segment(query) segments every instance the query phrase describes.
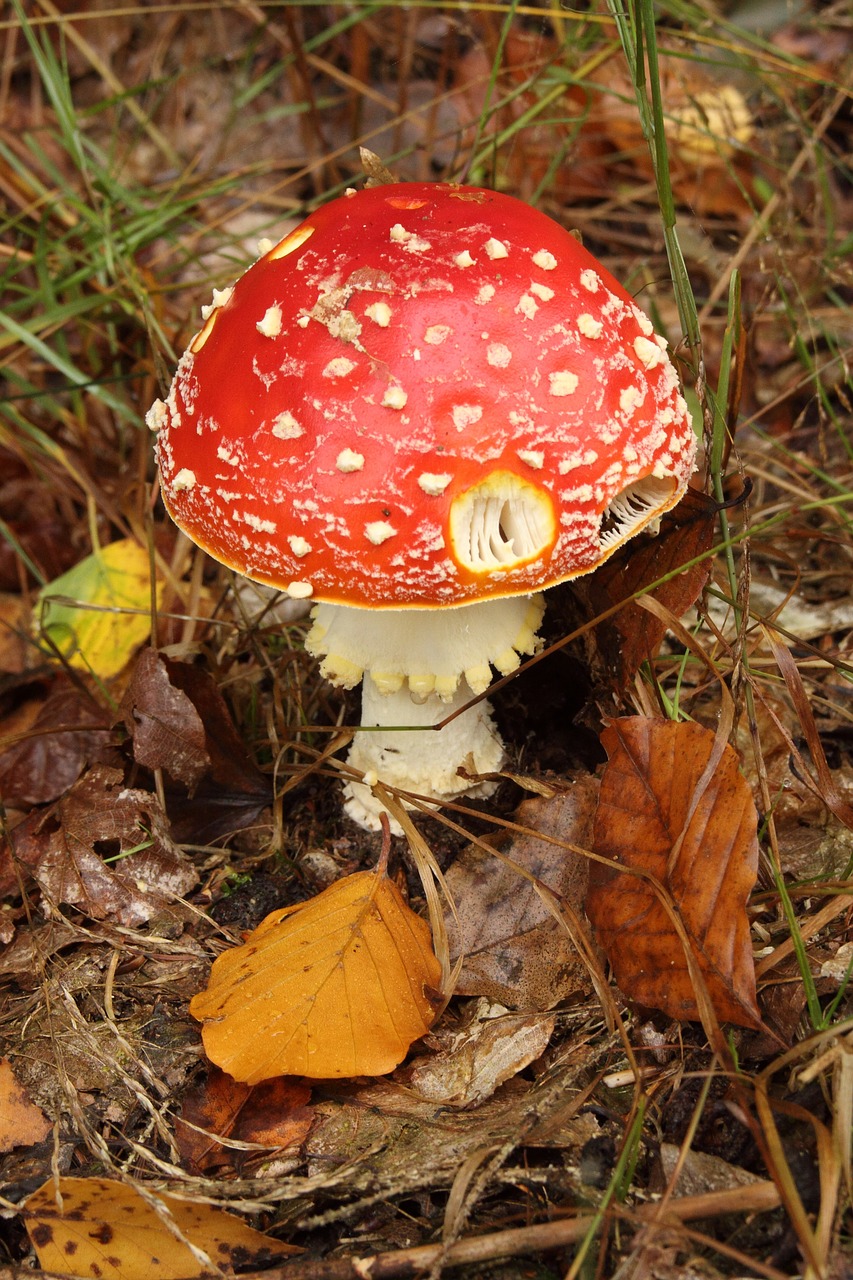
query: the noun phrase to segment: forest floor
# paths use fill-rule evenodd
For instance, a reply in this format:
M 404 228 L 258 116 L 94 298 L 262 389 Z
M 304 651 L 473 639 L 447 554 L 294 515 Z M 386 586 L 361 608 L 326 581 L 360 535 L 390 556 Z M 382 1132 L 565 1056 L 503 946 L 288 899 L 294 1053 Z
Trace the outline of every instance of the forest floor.
M 10 0 L 0 15 L 0 897 L 0 1276 L 189 1277 L 244 1273 L 350 1280 L 462 1270 L 478 1277 L 853 1277 L 853 172 L 853 29 L 847 4 L 638 0 L 630 9 L 513 3 L 429 4 Z M 165 391 L 205 303 L 320 204 L 365 181 L 466 182 L 519 196 L 577 233 L 668 337 L 702 448 L 689 494 L 653 538 L 640 536 L 599 572 L 549 591 L 542 650 L 491 697 L 509 758 L 491 798 L 398 813 L 404 838 L 363 832 L 343 814 L 340 777 L 359 698 L 326 684 L 304 647 L 305 611 L 241 582 L 179 535 L 162 508 L 146 411 Z M 413 959 L 444 988 L 389 1068 L 341 1067 L 341 987 L 308 989 L 328 1070 L 237 1071 L 198 1010 L 216 956 L 242 955 L 254 995 L 231 1023 L 243 1049 L 265 1045 L 268 969 L 240 943 L 274 910 L 279 929 L 312 919 L 319 966 L 347 985 L 356 962 L 323 913 L 367 885 L 371 903 L 431 920 L 433 948 Z M 400 942 L 385 916 L 373 940 L 382 957 L 365 995 L 383 1003 Z M 352 906 L 350 941 L 369 927 Z

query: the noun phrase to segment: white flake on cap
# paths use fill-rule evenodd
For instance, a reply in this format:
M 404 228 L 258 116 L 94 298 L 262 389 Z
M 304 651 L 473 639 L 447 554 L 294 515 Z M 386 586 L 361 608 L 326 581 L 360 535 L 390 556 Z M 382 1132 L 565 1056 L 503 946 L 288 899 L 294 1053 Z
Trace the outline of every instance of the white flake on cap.
M 558 264 L 556 257 L 549 251 L 541 248 L 532 255 L 532 260 L 534 264 L 541 269 L 546 270 L 554 270 Z
M 573 393 L 577 388 L 579 381 L 578 375 L 568 370 L 561 370 L 549 374 L 549 391 L 551 395 L 561 397 L 567 396 Z
M 554 290 L 538 282 L 534 281 L 528 286 L 531 293 L 536 295 L 539 299 L 546 302 L 554 298 Z
M 282 310 L 280 305 L 275 304 L 267 308 L 262 319 L 256 323 L 256 327 L 259 333 L 263 336 L 274 338 L 280 335 L 282 328 Z
M 590 292 L 594 293 L 598 291 L 601 285 L 601 281 L 599 275 L 594 270 L 587 268 L 581 272 L 580 278 L 580 282 L 583 288 Z
M 347 448 L 339 453 L 336 459 L 336 468 L 343 473 L 350 473 L 362 470 L 364 465 L 364 455 Z
M 482 418 L 483 412 L 482 406 L 470 404 L 454 405 L 451 412 L 456 431 L 461 431 L 475 424 Z
M 528 319 L 533 319 L 538 310 L 538 305 L 533 297 L 530 294 L 526 293 L 521 296 L 515 310 L 516 314 L 521 314 Z
M 392 314 L 391 309 L 387 303 L 383 301 L 379 301 L 369 305 L 365 309 L 365 315 L 380 327 L 388 327 Z
M 665 360 L 664 350 L 654 341 L 644 336 L 638 336 L 633 342 L 634 350 L 638 358 L 647 370 L 655 368 Z
M 542 469 L 544 462 L 544 451 L 538 450 L 518 450 L 517 455 L 519 459 L 534 469 Z
M 168 407 L 165 402 L 160 399 L 155 399 L 145 415 L 145 422 L 147 426 L 151 431 L 156 432 L 166 425 L 168 420 Z
M 584 313 L 578 316 L 577 323 L 577 327 L 581 334 L 590 339 L 596 339 L 600 337 L 603 329 L 603 323 L 588 313 Z
M 304 434 L 304 430 L 290 411 L 285 411 L 276 416 L 272 424 L 272 434 L 279 439 L 298 439 Z
M 381 403 L 383 407 L 388 407 L 399 410 L 405 407 L 408 397 L 406 392 L 400 387 L 396 385 L 392 385 L 385 390 Z
M 434 473 L 424 472 L 418 478 L 418 485 L 424 492 L 432 496 L 437 496 L 443 493 L 452 479 L 452 475 L 448 473 Z
M 311 583 L 303 581 L 293 581 L 285 589 L 287 595 L 294 599 L 305 599 L 311 597 L 314 589 Z
M 479 289 L 474 300 L 476 304 L 483 305 L 489 302 L 494 296 L 496 291 L 495 286 L 488 284 L 484 284 Z
M 345 357 L 335 357 L 326 365 L 322 372 L 324 377 L 336 378 L 348 376 L 357 366 L 354 362 Z
M 178 492 L 187 491 L 193 489 L 196 483 L 196 477 L 194 472 L 188 468 L 183 468 L 178 471 L 173 480 L 171 487 L 173 492 Z
M 571 471 L 583 465 L 588 466 L 593 465 L 598 459 L 598 455 L 596 451 L 588 449 L 583 454 L 579 453 L 572 455 L 560 461 L 558 465 L 558 470 L 561 475 L 567 474 Z
M 399 223 L 395 223 L 390 230 L 390 238 L 392 242 L 402 244 L 407 251 L 415 253 L 428 252 L 432 247 L 430 242 L 420 237 L 415 233 L 407 230 Z
M 429 345 L 440 345 L 451 335 L 453 331 L 449 325 L 437 324 L 427 328 L 424 334 L 424 341 Z
M 495 237 L 491 237 L 484 245 L 485 251 L 488 257 L 492 260 L 496 260 L 503 259 L 508 257 L 508 250 L 506 245 Z
M 654 328 L 648 316 L 639 308 L 634 304 L 632 307 L 632 311 L 639 326 L 645 336 L 651 338 L 654 333 Z
M 380 520 L 367 523 L 364 529 L 365 535 L 372 544 L 376 545 L 380 545 L 396 534 L 397 531 L 389 522 Z
M 645 398 L 645 393 L 638 387 L 631 385 L 623 389 L 620 393 L 619 401 L 621 410 L 626 413 L 630 414 L 640 405 L 642 404 Z
M 212 300 L 210 304 L 203 305 L 201 308 L 201 316 L 205 322 L 213 312 L 226 304 L 230 299 L 234 291 L 234 286 L 229 286 L 222 290 L 214 288 L 212 292 Z
M 501 368 L 506 368 L 509 364 L 512 358 L 512 353 L 506 345 L 501 343 L 491 343 L 487 349 L 487 361 L 490 366 Z
M 236 520 L 241 520 L 252 528 L 257 532 L 271 533 L 275 533 L 277 526 L 275 522 L 258 516 L 250 512 L 243 512 L 241 516 L 236 510 L 232 512 L 232 517 Z
M 297 535 L 290 535 L 287 540 L 294 555 L 299 558 L 306 556 L 311 552 L 312 547 L 305 538 Z
M 219 445 L 217 448 L 217 458 L 227 463 L 231 466 L 236 467 L 240 464 L 240 457 L 236 452 L 232 452 L 226 445 Z
M 475 261 L 467 249 L 457 255 L 454 259 L 455 265 L 461 268 L 468 267 L 474 265 Z

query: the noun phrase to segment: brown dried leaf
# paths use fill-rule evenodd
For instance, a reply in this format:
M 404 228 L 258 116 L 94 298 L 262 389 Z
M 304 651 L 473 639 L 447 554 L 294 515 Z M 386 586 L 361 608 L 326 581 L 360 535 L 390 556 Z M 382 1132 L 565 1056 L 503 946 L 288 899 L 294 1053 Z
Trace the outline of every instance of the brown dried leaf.
M 313 1124 L 314 1110 L 308 1106 L 312 1092 L 307 1085 L 285 1078 L 277 1078 L 252 1087 L 237 1081 L 214 1067 L 202 1088 L 194 1090 L 184 1098 L 181 1115 L 175 1126 L 175 1136 L 185 1166 L 194 1174 L 229 1165 L 239 1168 L 247 1153 L 223 1145 L 220 1139 L 230 1139 L 234 1142 L 247 1143 L 278 1150 L 301 1143 Z
M 39 1108 L 31 1102 L 23 1088 L 14 1077 L 11 1064 L 6 1057 L 0 1060 L 0 1152 L 8 1152 L 17 1147 L 28 1146 L 42 1141 L 51 1130 L 50 1122 Z
M 739 771 L 737 754 L 701 725 L 632 717 L 615 721 L 601 736 L 609 757 L 602 778 L 593 844 L 595 852 L 643 875 L 596 863 L 591 869 L 587 912 L 613 968 L 618 985 L 632 999 L 680 1019 L 699 1019 L 700 1009 L 681 937 L 649 878 L 661 885 L 669 896 L 704 981 L 717 1018 L 755 1028 L 761 1025 L 755 994 L 755 977 L 746 904 L 758 871 L 757 815 L 749 788 Z
M 222 1274 L 229 1276 L 248 1265 L 254 1268 L 281 1256 L 301 1252 L 252 1229 L 236 1216 L 207 1204 L 189 1202 L 159 1191 L 151 1193 L 162 1208 L 163 1216 L 132 1186 L 102 1178 L 51 1178 L 24 1202 L 27 1229 L 43 1269 L 86 1278 L 96 1276 L 101 1280 L 187 1280 L 214 1275 L 210 1265 L 202 1261 L 186 1241 L 205 1252 Z M 175 1234 L 168 1228 L 165 1214 L 178 1230 Z
M 136 925 L 172 907 L 175 900 L 197 884 L 197 872 L 169 837 L 166 819 L 154 794 L 126 788 L 119 770 L 97 765 L 80 780 L 50 810 L 34 813 L 12 832 L 13 855 L 26 866 L 53 904 L 74 904 L 96 919 L 110 917 L 125 925 Z
M 61 688 L 46 699 L 24 737 L 0 753 L 0 791 L 6 804 L 19 806 L 43 804 L 57 799 L 75 782 L 88 764 L 107 761 L 112 741 L 109 717 L 94 700 L 77 688 Z
M 714 543 L 718 505 L 700 491 L 688 490 L 681 502 L 663 518 L 658 536 L 634 540 L 611 557 L 597 572 L 572 582 L 571 595 L 579 607 L 572 611 L 576 626 L 586 619 L 600 615 L 657 580 L 707 552 Z M 601 692 L 612 707 L 612 693 L 621 693 L 644 660 L 651 659 L 658 653 L 666 628 L 665 622 L 632 602 L 597 625 L 585 639 L 588 661 Z M 710 558 L 683 571 L 650 593 L 676 617 L 681 616 L 700 595 L 710 574 Z
M 587 970 L 565 930 L 558 924 L 525 872 L 539 881 L 580 912 L 586 895 L 588 860 L 535 836 L 537 831 L 583 847 L 589 847 L 598 782 L 593 778 L 581 778 L 567 791 L 546 799 L 525 800 L 516 811 L 515 821 L 528 831 L 514 833 L 510 842 L 492 856 L 475 844 L 465 848 L 445 876 L 458 912 L 458 924 L 448 912 L 446 920 L 453 959 L 465 952 L 465 959 L 455 992 L 464 995 L 480 995 L 517 1009 L 540 1011 L 590 988 Z
M 171 662 L 150 647 L 141 653 L 122 702 L 125 723 L 132 738 L 134 759 L 152 769 L 162 769 L 174 779 L 192 789 L 212 765 L 206 747 L 205 729 L 200 716 L 189 697 L 170 680 L 170 669 L 182 665 Z
M 134 759 L 150 769 L 160 769 L 190 792 L 189 800 L 179 786 L 168 789 L 168 808 L 176 840 L 203 844 L 251 823 L 271 801 L 271 781 L 256 768 L 234 726 L 226 704 L 211 675 L 199 667 L 169 658 L 150 648 L 141 654 L 122 703 L 122 712 L 133 741 Z

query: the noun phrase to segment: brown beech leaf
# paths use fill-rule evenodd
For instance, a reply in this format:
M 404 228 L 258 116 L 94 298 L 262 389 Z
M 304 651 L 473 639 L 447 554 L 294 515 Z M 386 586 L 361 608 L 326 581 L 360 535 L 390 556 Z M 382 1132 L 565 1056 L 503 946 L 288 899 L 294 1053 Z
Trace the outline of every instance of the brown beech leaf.
M 121 771 L 97 765 L 75 784 L 62 799 L 46 811 L 35 812 L 12 832 L 13 855 L 24 864 L 52 902 L 77 906 L 96 919 L 110 917 L 124 925 L 135 925 L 171 908 L 174 901 L 195 885 L 198 877 L 192 865 L 170 839 L 164 814 L 154 794 L 125 787 Z
M 441 967 L 432 949 L 429 926 L 406 905 L 395 885 L 380 872 L 360 872 L 339 880 L 313 899 L 272 913 L 249 936 L 244 945 L 225 952 L 214 962 L 208 989 L 192 998 L 189 1012 L 204 1023 L 203 1040 L 208 1057 L 236 1079 L 252 1084 L 285 1074 L 324 1078 L 386 1074 L 402 1061 L 411 1043 L 425 1034 L 436 1016 Z
M 15 1078 L 11 1064 L 6 1057 L 0 1060 L 0 1152 L 9 1152 L 15 1147 L 27 1146 L 40 1142 L 50 1133 L 51 1123 L 37 1106 L 31 1102 L 24 1089 Z
M 633 541 L 611 557 L 596 573 L 571 583 L 571 596 L 579 605 L 572 619 L 579 625 L 584 618 L 593 618 L 671 572 L 708 551 L 713 544 L 716 528 L 717 504 L 700 491 L 688 490 L 681 502 L 663 518 L 659 535 Z M 623 690 L 643 661 L 657 655 L 667 625 L 662 620 L 632 602 L 597 625 L 585 640 L 588 660 L 597 683 L 611 693 Z M 678 574 L 650 593 L 677 617 L 681 616 L 700 595 L 710 574 L 710 558 Z
M 151 769 L 162 769 L 178 786 L 167 787 L 167 806 L 176 840 L 203 844 L 251 824 L 271 800 L 270 780 L 255 766 L 235 728 L 225 702 L 211 675 L 199 667 L 169 658 L 150 648 L 141 653 L 122 703 L 122 713 L 132 741 L 135 760 Z
M 757 815 L 750 789 L 739 771 L 737 753 L 726 744 L 719 750 L 715 734 L 699 725 L 631 717 L 615 721 L 601 736 L 609 759 L 602 778 L 593 838 L 594 851 L 644 875 L 593 863 L 586 911 L 611 963 L 618 985 L 629 998 L 680 1019 L 699 1019 L 700 1011 L 681 939 L 667 911 L 647 877 L 653 876 L 671 897 L 718 1019 L 755 1028 L 761 1026 L 746 905 L 758 871 Z
M 580 911 L 586 894 L 589 861 L 537 836 L 538 832 L 584 847 L 590 844 L 598 781 L 590 777 L 579 779 L 571 788 L 548 799 L 524 800 L 514 815 L 517 825 L 528 830 L 514 832 L 501 843 L 498 857 L 473 844 L 464 849 L 446 873 L 446 881 L 457 910 L 456 920 L 448 911 L 446 920 L 453 961 L 463 952 L 465 957 L 455 990 L 456 994 L 485 996 L 515 1009 L 538 1011 L 550 1008 L 571 996 L 590 989 L 588 972 L 566 932 L 554 918 L 531 880 L 524 878 L 525 871 Z
M 113 740 L 109 715 L 91 698 L 76 688 L 61 687 L 46 699 L 24 735 L 15 743 L 0 753 L 0 791 L 6 804 L 12 806 L 45 804 L 58 798 L 75 782 L 88 764 L 107 761 Z
M 310 1129 L 314 1118 L 313 1108 L 309 1106 L 311 1091 L 306 1084 L 286 1078 L 277 1078 L 249 1087 L 214 1067 L 204 1085 L 184 1096 L 180 1118 L 175 1123 L 175 1137 L 185 1166 L 194 1174 L 232 1164 L 238 1171 L 250 1153 L 223 1144 L 222 1139 L 279 1150 L 301 1143 Z
M 255 1268 L 281 1256 L 301 1252 L 296 1247 L 281 1243 L 253 1229 L 236 1216 L 206 1203 L 195 1203 L 152 1189 L 162 1214 L 132 1186 L 102 1178 L 51 1178 L 24 1202 L 26 1226 L 43 1270 L 99 1280 L 191 1280 L 216 1274 L 234 1275 L 238 1269 Z M 187 1242 L 206 1253 L 218 1271 L 200 1259 Z M 166 1214 L 177 1231 L 169 1230 Z

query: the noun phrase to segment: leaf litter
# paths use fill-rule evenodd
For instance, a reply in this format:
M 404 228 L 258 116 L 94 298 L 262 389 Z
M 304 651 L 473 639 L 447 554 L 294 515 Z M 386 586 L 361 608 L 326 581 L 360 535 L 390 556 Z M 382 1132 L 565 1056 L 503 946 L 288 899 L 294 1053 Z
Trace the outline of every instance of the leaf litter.
M 311 1244 L 329 1267 L 391 1249 L 390 1269 L 454 1261 L 459 1231 L 485 1256 L 514 1217 L 511 1253 L 554 1250 L 564 1271 L 587 1233 L 602 1275 L 653 1261 L 661 1274 L 683 1274 L 698 1247 L 705 1274 L 797 1274 L 805 1254 L 817 1277 L 840 1266 L 829 1224 L 849 1174 L 849 1141 L 822 1138 L 850 1116 L 849 847 L 849 434 L 843 266 L 817 210 L 845 219 L 844 119 L 835 103 L 851 45 L 828 13 L 817 31 L 787 20 L 754 43 L 729 23 L 713 56 L 677 15 L 659 26 L 661 81 L 682 247 L 703 306 L 704 371 L 712 388 L 721 368 L 725 314 L 714 302 L 738 264 L 748 322 L 728 402 L 736 447 L 726 495 L 740 580 L 734 583 L 717 551 L 719 503 L 692 494 L 654 540 L 558 594 L 548 623 L 557 646 L 496 698 L 516 755 L 492 807 L 416 821 L 453 895 L 446 917 L 459 983 L 406 1059 L 381 1081 L 274 1079 L 243 1085 L 206 1063 L 187 1006 L 203 987 L 209 955 L 240 953 L 240 941 L 203 912 L 271 865 L 286 888 L 280 924 L 312 910 L 313 869 L 373 877 L 377 847 L 345 826 L 322 753 L 353 707 L 314 681 L 299 660 L 300 635 L 234 608 L 230 583 L 156 522 L 154 557 L 169 589 L 149 647 L 131 657 L 150 629 L 148 440 L 134 425 L 156 391 L 151 346 L 181 349 L 199 292 L 227 283 L 255 255 L 254 238 L 359 174 L 360 126 L 394 140 L 379 150 L 398 177 L 486 178 L 548 201 L 652 308 L 674 347 L 681 334 L 659 248 L 660 220 L 629 74 L 596 20 L 558 15 L 396 10 L 379 26 L 369 14 L 284 6 L 271 24 L 249 10 L 169 15 L 168 39 L 149 40 L 145 14 L 117 17 L 87 3 L 64 15 L 62 61 L 57 27 L 10 28 L 2 179 L 32 253 L 10 256 L 12 317 L 23 324 L 3 338 L 14 400 L 0 428 L 1 793 L 5 802 L 0 1032 L 19 1087 L 58 1134 L 2 1156 L 3 1192 L 21 1206 L 49 1174 L 72 1200 L 92 1173 L 109 1199 L 130 1175 L 141 1191 L 225 1200 L 265 1229 Z M 39 588 L 128 537 L 146 561 L 123 617 L 140 625 L 108 636 L 106 665 L 42 660 L 29 630 Z M 679 751 L 648 750 L 648 772 L 614 773 L 614 735 L 630 713 L 650 732 L 678 730 Z M 89 169 L 112 157 L 93 187 L 34 68 L 89 109 L 84 137 Z M 710 785 L 697 787 L 697 741 L 712 741 L 726 684 L 740 714 Z M 420 887 L 396 844 L 387 889 L 425 927 Z M 746 1021 L 710 1052 L 701 1027 L 682 1018 L 711 1013 Z M 701 1240 L 667 1217 L 684 1191 L 706 1207 Z M 709 806 L 701 835 L 667 806 L 699 791 Z M 570 706 L 577 723 L 536 722 L 518 703 L 520 687 L 532 704 Z M 602 958 L 585 932 L 588 907 L 623 995 L 602 990 Z M 43 234 L 50 234 L 52 296 L 25 310 L 45 272 L 37 267 Z M 697 605 L 692 648 L 670 625 L 704 591 L 721 606 Z M 623 602 L 670 572 L 656 612 Z M 519 806 L 515 781 L 544 774 L 548 792 Z M 652 950 L 651 920 L 676 968 L 672 984 Z M 27 1255 L 23 1226 L 8 1219 L 10 1257 Z M 743 1078 L 777 1111 L 758 1123 Z M 655 839 L 628 840 L 618 806 L 629 800 L 629 821 Z M 750 572 L 774 588 L 746 607 Z M 755 624 L 771 611 L 787 652 Z M 709 1004 L 691 1000 L 689 954 Z M 570 664 L 560 644 L 567 633 L 583 633 Z M 593 1201 L 602 1216 L 558 1222 Z M 572 759 L 574 780 L 539 767 Z M 160 1218 L 151 1231 L 159 1251 L 172 1237 Z M 235 74 L 252 87 L 233 111 Z M 136 114 L 133 146 L 117 118 Z M 115 202 L 103 221 L 92 193 Z M 228 187 L 237 156 L 243 192 Z M 158 74 L 162 97 L 141 96 Z M 780 908 L 778 874 L 794 907 Z M 139 238 L 114 241 L 119 223 Z

